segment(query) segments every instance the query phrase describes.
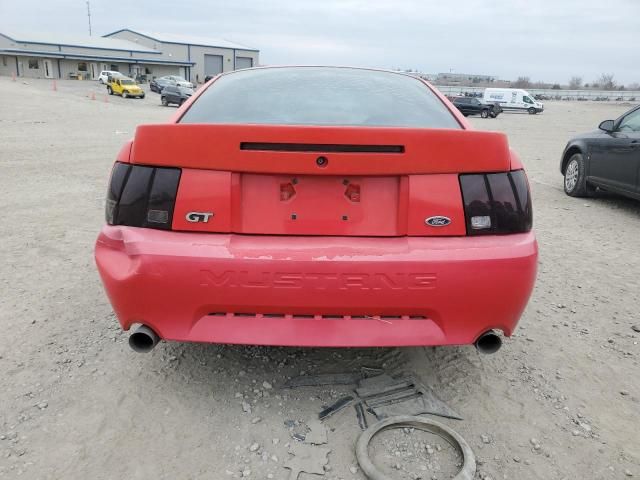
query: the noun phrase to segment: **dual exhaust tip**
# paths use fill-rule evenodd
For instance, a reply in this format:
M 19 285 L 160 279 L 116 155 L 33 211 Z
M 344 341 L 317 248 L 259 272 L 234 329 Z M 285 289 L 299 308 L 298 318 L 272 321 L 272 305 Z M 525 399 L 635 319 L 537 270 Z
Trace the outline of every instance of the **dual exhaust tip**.
M 141 325 L 129 336 L 129 346 L 135 351 L 139 353 L 148 353 L 156 346 L 160 339 L 158 335 L 149 327 L 145 325 Z
M 489 330 L 478 337 L 474 344 L 478 352 L 485 354 L 491 354 L 495 353 L 500 349 L 502 345 L 502 341 L 499 335 L 493 330 Z
M 141 325 L 129 336 L 129 346 L 135 351 L 141 353 L 148 353 L 156 346 L 161 338 L 151 328 L 145 325 Z M 485 354 L 492 354 L 497 352 L 502 346 L 502 340 L 492 329 L 480 335 L 474 344 L 478 352 Z

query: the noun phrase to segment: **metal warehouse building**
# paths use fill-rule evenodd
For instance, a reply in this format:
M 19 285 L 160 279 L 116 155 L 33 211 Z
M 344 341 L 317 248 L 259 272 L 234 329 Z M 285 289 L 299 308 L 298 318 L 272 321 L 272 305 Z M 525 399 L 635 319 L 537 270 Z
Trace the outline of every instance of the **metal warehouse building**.
M 83 36 L 73 36 L 62 34 L 24 33 L 0 31 L 0 75 L 16 75 L 20 77 L 68 79 L 72 78 L 97 79 L 101 70 L 116 70 L 130 76 L 145 75 L 149 78 L 171 75 L 180 75 L 191 81 L 203 82 L 205 76 L 258 65 L 259 51 L 249 47 L 223 40 L 146 32 L 137 30 L 123 29 L 101 37 Z

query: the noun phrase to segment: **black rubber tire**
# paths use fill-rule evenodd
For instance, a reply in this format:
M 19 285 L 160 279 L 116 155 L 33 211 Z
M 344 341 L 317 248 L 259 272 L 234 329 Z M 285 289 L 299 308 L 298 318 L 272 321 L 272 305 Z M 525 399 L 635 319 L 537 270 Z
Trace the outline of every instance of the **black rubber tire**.
M 161 102 L 163 106 L 168 106 L 169 104 L 166 98 L 167 97 L 161 96 Z
M 489 110 L 487 109 L 483 109 L 480 114 L 481 118 L 488 118 L 489 116 Z
M 537 112 L 537 110 L 535 108 L 531 107 L 528 109 L 528 113 L 532 115 L 536 114 Z
M 128 98 L 128 92 L 124 91 L 123 91 L 121 95 L 123 99 L 124 98 Z
M 586 164 L 582 153 L 574 153 L 567 162 L 564 172 L 564 190 L 567 195 L 574 197 L 588 197 L 593 193 L 593 189 L 587 184 L 586 177 Z M 577 177 L 574 184 L 567 176 L 574 176 L 574 168 L 577 169 Z
M 111 87 L 109 86 L 107 86 L 107 90 L 109 95 L 113 95 L 113 91 Z

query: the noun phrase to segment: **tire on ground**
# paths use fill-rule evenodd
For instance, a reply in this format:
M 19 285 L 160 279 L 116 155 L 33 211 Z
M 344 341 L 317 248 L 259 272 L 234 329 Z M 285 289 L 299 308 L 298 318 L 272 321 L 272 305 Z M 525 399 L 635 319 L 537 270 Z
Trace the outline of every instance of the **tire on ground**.
M 590 195 L 593 189 L 586 183 L 586 167 L 584 158 L 582 153 L 574 153 L 567 162 L 564 172 L 564 190 L 567 195 L 575 197 L 586 197 Z

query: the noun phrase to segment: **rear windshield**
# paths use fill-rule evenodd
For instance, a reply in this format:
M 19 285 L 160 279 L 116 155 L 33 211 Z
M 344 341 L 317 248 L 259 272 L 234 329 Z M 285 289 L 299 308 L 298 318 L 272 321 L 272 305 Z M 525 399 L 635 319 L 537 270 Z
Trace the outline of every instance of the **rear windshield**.
M 131 85 L 135 83 L 131 80 L 121 80 L 121 84 L 124 85 Z
M 316 67 L 288 67 L 244 70 L 221 76 L 199 97 L 181 119 L 180 123 L 314 125 L 367 126 L 390 126 L 461 129 L 460 125 L 438 97 L 418 79 L 406 75 L 361 69 Z

